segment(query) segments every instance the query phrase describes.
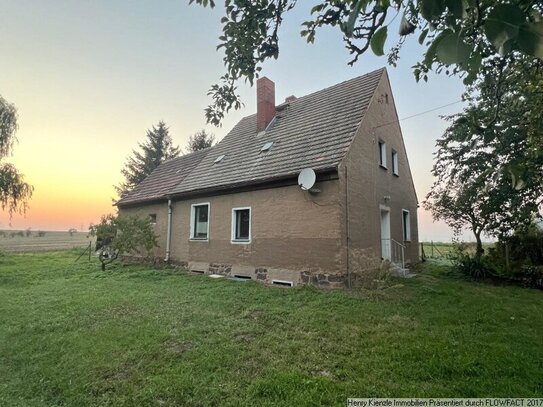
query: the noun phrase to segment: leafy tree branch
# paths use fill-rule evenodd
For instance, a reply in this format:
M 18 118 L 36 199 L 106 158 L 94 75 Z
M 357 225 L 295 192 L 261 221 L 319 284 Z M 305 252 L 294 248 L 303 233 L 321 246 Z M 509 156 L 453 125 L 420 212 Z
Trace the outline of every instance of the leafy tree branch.
M 14 213 L 23 213 L 27 210 L 28 202 L 31 198 L 34 188 L 29 184 L 24 181 L 24 176 L 18 171 L 14 165 L 0 162 L 0 209 L 7 210 L 11 218 Z M 17 140 L 15 134 L 17 130 L 17 111 L 15 107 L 0 96 L 0 160 L 8 156 L 12 153 L 14 144 Z
M 406 37 L 418 34 L 418 41 L 426 50 L 420 61 L 412 69 L 417 80 L 427 80 L 429 71 L 462 76 L 466 85 L 474 84 L 488 60 L 500 56 L 529 56 L 543 59 L 543 4 L 535 0 L 347 0 L 343 1 L 327 0 L 319 2 L 310 10 L 313 18 L 302 23 L 301 35 L 310 43 L 314 42 L 319 28 L 332 27 L 339 30 L 348 51 L 352 56 L 351 65 L 370 49 L 376 55 L 383 56 L 390 30 L 396 27 L 400 39 L 388 51 L 388 64 L 395 65 Z M 239 109 L 242 105 L 236 89 L 236 82 L 242 78 L 252 84 L 262 68 L 262 63 L 268 59 L 279 57 L 279 30 L 285 14 L 295 7 L 302 7 L 308 3 L 291 0 L 259 0 L 253 1 L 225 0 L 225 14 L 221 21 L 223 32 L 219 39 L 218 49 L 223 50 L 226 73 L 221 79 L 221 84 L 213 85 L 208 93 L 214 102 L 204 111 L 208 122 L 219 126 L 225 114 L 232 108 Z M 215 7 L 215 2 L 210 0 L 189 0 L 205 7 Z

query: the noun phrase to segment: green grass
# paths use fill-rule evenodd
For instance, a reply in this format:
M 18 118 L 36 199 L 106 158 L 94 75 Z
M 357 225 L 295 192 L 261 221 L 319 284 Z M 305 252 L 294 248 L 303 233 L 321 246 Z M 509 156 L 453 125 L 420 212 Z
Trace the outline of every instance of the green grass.
M 76 252 L 0 255 L 0 406 L 182 405 L 255 405 L 344 405 L 347 397 L 479 397 L 534 397 L 543 395 L 543 360 L 542 356 L 543 320 L 543 292 L 516 287 L 487 285 L 462 280 L 441 265 L 427 264 L 416 279 L 392 281 L 388 288 L 376 291 L 323 291 L 311 288 L 290 289 L 270 288 L 255 283 L 218 280 L 169 269 L 157 270 L 137 266 L 117 267 L 103 274 L 96 263 L 74 263 Z

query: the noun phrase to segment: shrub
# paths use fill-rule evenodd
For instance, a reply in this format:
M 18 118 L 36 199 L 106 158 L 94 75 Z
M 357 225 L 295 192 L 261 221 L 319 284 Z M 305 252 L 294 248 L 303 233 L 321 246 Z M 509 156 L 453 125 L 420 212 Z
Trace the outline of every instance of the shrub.
M 485 256 L 478 256 L 474 254 L 462 253 L 451 258 L 455 268 L 464 275 L 474 279 L 481 279 L 494 276 L 497 274 Z
M 116 217 L 110 214 L 106 216 L 102 216 L 100 223 L 95 225 L 91 224 L 89 229 L 90 235 L 97 237 L 96 246 L 102 266 L 102 270 L 105 271 L 106 265 L 117 259 L 119 255 L 125 254 L 132 255 L 142 255 L 147 259 L 151 256 L 153 248 L 158 246 L 157 241 L 157 237 L 148 219 L 135 216 L 120 216 Z
M 455 269 L 466 276 L 475 279 L 480 279 L 497 276 L 496 269 L 489 260 L 487 256 L 479 256 L 473 252 L 468 244 L 462 243 L 456 243 L 449 257 Z
M 520 280 L 522 285 L 526 287 L 533 288 L 543 289 L 543 266 L 524 265 L 521 269 L 517 274 L 517 279 Z
M 524 269 L 530 270 L 530 266 L 540 267 L 543 266 L 543 231 L 533 225 L 522 231 L 517 231 L 512 236 L 501 238 L 489 252 L 489 257 L 493 263 L 497 265 L 504 276 L 516 279 L 525 274 Z M 531 271 L 527 271 L 529 275 Z
M 45 231 L 37 231 L 37 234 L 35 234 L 39 237 L 43 237 L 47 234 L 46 233 Z

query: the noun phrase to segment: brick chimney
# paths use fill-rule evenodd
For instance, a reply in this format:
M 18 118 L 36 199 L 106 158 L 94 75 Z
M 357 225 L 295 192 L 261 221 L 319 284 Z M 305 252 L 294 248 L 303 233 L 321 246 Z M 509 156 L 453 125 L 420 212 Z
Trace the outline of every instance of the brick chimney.
M 265 129 L 275 116 L 276 112 L 275 107 L 275 83 L 266 77 L 262 77 L 257 80 L 257 133 L 263 131 Z
M 290 103 L 298 99 L 297 98 L 297 97 L 293 95 L 289 96 L 285 98 L 285 103 Z

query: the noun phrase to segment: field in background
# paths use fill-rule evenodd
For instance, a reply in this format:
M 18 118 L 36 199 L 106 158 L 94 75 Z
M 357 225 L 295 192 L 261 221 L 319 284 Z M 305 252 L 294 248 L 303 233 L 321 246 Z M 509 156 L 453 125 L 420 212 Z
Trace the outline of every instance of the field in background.
M 421 257 L 424 253 L 426 259 L 446 260 L 450 260 L 450 255 L 454 254 L 455 249 L 455 245 L 451 242 L 421 242 L 419 245 L 419 254 Z M 467 253 L 475 254 L 476 249 L 476 245 L 473 241 L 468 243 L 464 242 L 463 245 L 465 245 Z M 494 243 L 483 243 L 483 248 L 486 250 L 494 245 Z
M 426 258 L 441 259 L 446 259 L 454 251 L 454 247 L 453 243 L 435 242 L 420 242 L 420 248 L 419 252 L 422 256 L 423 251 L 426 257 Z
M 69 232 L 49 231 L 44 232 L 32 231 L 29 237 L 25 236 L 25 231 L 21 231 L 23 236 L 18 235 L 12 236 L 15 232 L 15 234 L 19 231 L 11 231 L 5 230 L 0 232 L 0 251 L 19 252 L 29 252 L 42 251 L 61 250 L 88 246 L 89 242 L 94 240 L 90 238 L 86 232 L 75 232 L 71 236 Z M 44 235 L 38 237 L 38 232 Z

